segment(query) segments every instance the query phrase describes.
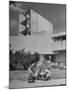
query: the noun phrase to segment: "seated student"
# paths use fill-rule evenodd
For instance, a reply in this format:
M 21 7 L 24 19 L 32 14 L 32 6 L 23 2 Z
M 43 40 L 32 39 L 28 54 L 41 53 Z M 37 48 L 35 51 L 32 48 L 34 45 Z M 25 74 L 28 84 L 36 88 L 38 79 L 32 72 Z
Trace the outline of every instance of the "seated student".
M 42 81 L 43 80 L 49 80 L 51 75 L 48 69 L 41 69 L 41 70 L 38 74 Z
M 41 68 L 40 68 L 36 70 L 35 74 L 36 80 L 41 80 L 42 78 L 42 76 L 40 74 L 41 70 L 43 69 Z
M 33 63 L 28 69 L 29 73 L 28 80 L 30 82 L 35 82 L 35 76 L 36 64 L 38 63 Z
M 36 78 L 38 81 L 40 74 L 39 73 L 41 72 L 41 68 L 39 67 L 37 62 L 34 63 L 28 68 L 29 74 L 28 80 L 29 78 L 30 80 L 33 79 L 35 81 Z M 41 66 L 41 65 L 40 64 L 40 66 Z

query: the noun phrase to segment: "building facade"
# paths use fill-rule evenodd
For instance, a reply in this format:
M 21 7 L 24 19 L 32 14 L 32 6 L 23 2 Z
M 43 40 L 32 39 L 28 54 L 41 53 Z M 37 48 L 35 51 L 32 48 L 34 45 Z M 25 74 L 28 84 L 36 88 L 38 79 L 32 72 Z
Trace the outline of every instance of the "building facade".
M 53 24 L 43 17 L 37 13 L 33 10 L 32 9 L 28 10 L 27 11 L 25 15 L 21 12 L 15 11 L 13 10 L 15 9 L 9 8 L 11 9 L 10 12 L 10 28 L 11 26 L 10 31 L 10 42 L 11 44 L 13 49 L 16 50 L 23 49 L 24 47 L 26 51 L 30 51 L 33 52 L 35 51 L 41 54 L 51 54 L 52 52 L 51 44 L 52 42 L 52 37 L 51 39 L 53 30 Z M 18 23 L 16 29 L 15 26 L 13 26 L 11 22 L 13 22 L 13 21 Z M 17 18 L 15 16 L 16 14 Z M 16 34 L 16 35 L 14 34 L 15 32 Z M 12 9 L 12 13 L 11 11 Z M 13 14 L 15 15 L 12 15 Z
M 46 59 L 51 60 L 51 61 L 60 63 L 61 62 L 65 64 L 66 62 L 66 44 L 65 46 L 66 42 L 66 34 L 64 33 L 53 34 L 53 24 L 45 18 L 33 10 L 31 9 L 23 10 L 19 8 L 12 6 L 11 5 L 9 12 L 9 21 L 10 27 L 9 25 L 10 32 L 9 30 L 10 34 L 10 44 L 12 45 L 12 49 L 14 49 L 14 51 L 19 50 L 25 48 L 26 53 L 28 51 L 34 52 L 35 51 L 39 53 L 40 54 L 41 54 L 45 55 Z
M 55 34 L 52 36 L 53 40 L 53 51 L 55 54 L 55 61 L 59 63 L 61 62 L 65 64 L 66 64 L 66 33 L 64 32 Z

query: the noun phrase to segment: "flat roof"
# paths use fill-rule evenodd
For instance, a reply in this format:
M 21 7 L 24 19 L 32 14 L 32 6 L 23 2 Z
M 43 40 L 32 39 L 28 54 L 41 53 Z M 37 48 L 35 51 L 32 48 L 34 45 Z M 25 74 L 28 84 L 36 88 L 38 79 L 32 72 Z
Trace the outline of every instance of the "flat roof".
M 52 38 L 56 38 L 64 36 L 66 36 L 66 32 L 62 32 L 58 33 L 54 34 L 53 33 Z
M 66 49 L 55 49 L 57 50 L 53 50 L 53 52 L 60 51 L 66 51 Z
M 53 52 L 37 52 L 40 54 L 45 54 L 48 55 L 46 54 L 52 55 L 55 53 Z

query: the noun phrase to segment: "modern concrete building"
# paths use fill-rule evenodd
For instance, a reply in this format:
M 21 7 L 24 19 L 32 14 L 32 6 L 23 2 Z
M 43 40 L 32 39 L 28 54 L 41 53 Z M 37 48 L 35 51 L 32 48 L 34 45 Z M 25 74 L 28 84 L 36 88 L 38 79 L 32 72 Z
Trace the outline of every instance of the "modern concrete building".
M 24 15 L 20 12 L 16 11 L 15 12 L 13 8 L 11 13 L 11 10 L 10 13 L 10 42 L 11 44 L 13 49 L 16 50 L 25 48 L 26 51 L 29 51 L 34 52 L 35 51 L 41 54 L 52 54 L 52 51 L 51 44 L 52 46 L 51 42 L 52 44 L 52 40 L 51 36 L 52 38 L 53 26 L 51 22 L 50 22 L 46 19 L 34 11 L 35 10 L 30 9 L 28 13 L 28 11 L 27 9 L 26 15 Z M 15 26 L 13 26 L 11 22 L 13 22 L 13 21 L 18 23 L 16 29 Z M 24 32 L 26 29 L 27 33 L 25 35 Z M 16 34 L 16 35 L 14 34 L 15 32 Z M 16 17 L 17 15 L 17 19 Z M 15 23 L 14 25 L 16 25 Z
M 40 54 L 41 54 L 45 55 L 46 59 L 51 59 L 51 61 L 55 61 L 60 63 L 61 62 L 65 63 L 66 59 L 66 44 L 65 46 L 66 40 L 66 35 L 65 33 L 61 33 L 55 34 L 53 36 L 53 24 L 45 18 L 33 10 L 31 9 L 28 10 L 28 8 L 25 12 L 25 10 L 21 10 L 20 8 L 13 7 L 15 8 L 11 7 L 10 8 L 10 29 L 9 27 L 10 31 L 10 42 L 14 51 L 25 48 L 26 53 L 28 51 L 34 52 L 35 51 L 39 53 Z
M 53 42 L 53 51 L 55 54 L 55 59 L 54 60 L 59 63 L 63 63 L 66 64 L 66 33 L 64 32 L 60 33 L 58 33 L 53 35 L 52 37 L 54 41 Z

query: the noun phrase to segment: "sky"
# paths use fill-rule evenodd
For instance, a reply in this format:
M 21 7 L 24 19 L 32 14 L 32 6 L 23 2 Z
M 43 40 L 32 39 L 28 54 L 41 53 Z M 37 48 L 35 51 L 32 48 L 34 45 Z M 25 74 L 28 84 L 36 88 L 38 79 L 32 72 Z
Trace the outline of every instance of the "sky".
M 18 7 L 20 7 L 22 9 L 30 8 L 34 10 L 41 15 L 47 19 L 52 23 L 53 23 L 53 32 L 55 33 L 64 32 L 66 28 L 66 19 L 65 21 L 66 17 L 66 5 L 64 4 L 53 4 L 41 3 L 37 3 L 23 2 L 18 2 L 17 5 L 18 3 Z

